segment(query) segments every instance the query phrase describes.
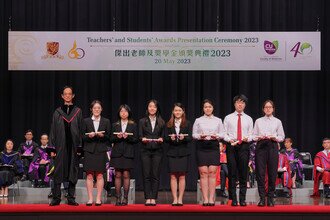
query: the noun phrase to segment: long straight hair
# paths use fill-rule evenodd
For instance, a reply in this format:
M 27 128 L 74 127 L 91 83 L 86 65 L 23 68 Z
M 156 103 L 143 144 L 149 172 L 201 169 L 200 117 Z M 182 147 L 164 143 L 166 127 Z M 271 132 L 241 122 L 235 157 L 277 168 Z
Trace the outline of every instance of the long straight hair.
M 183 105 L 184 104 L 178 103 L 176 103 L 173 105 L 171 117 L 167 123 L 167 127 L 169 128 L 173 128 L 175 125 L 175 117 L 173 113 L 175 107 L 178 107 L 182 109 L 183 110 L 183 114 L 181 118 L 181 121 L 180 128 L 182 128 L 186 126 L 186 118 L 185 109 Z

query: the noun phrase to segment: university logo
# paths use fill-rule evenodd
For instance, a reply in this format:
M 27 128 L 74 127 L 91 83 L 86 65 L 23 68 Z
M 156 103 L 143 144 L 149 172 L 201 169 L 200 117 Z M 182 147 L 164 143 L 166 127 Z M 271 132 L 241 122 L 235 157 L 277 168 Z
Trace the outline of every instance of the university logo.
M 68 57 L 71 59 L 81 59 L 85 56 L 85 52 L 82 48 L 78 48 L 77 46 L 76 39 L 73 44 L 73 45 L 72 49 L 68 52 Z
M 267 54 L 271 55 L 275 54 L 278 49 L 279 45 L 279 42 L 277 40 L 272 42 L 268 41 L 265 40 L 264 43 L 264 49 Z
M 311 44 L 307 42 L 302 42 L 304 43 L 299 42 L 294 45 L 294 47 L 289 51 L 294 53 L 294 57 L 297 57 L 299 55 L 307 55 L 311 54 L 313 49 Z
M 47 54 L 41 57 L 43 59 L 53 58 L 64 59 L 64 56 L 63 56 L 59 54 L 58 55 L 59 50 L 59 46 L 60 46 L 59 42 L 47 42 L 46 45 Z

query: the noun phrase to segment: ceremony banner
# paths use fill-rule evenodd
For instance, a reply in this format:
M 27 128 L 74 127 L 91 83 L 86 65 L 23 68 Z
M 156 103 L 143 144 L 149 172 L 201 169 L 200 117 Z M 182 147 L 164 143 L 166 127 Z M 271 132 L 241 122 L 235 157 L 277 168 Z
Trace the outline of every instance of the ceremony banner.
M 23 32 L 9 31 L 8 66 L 9 70 L 137 70 L 142 71 L 163 70 L 202 71 L 215 70 L 219 71 L 232 70 L 295 70 L 304 71 L 321 69 L 321 32 Z

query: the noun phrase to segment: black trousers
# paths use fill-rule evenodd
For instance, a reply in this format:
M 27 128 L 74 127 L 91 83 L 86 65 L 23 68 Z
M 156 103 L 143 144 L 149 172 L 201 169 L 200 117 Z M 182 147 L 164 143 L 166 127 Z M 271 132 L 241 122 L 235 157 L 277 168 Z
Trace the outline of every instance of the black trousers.
M 163 154 L 163 150 L 161 149 L 142 149 L 141 152 L 141 161 L 142 165 L 143 179 L 144 191 L 145 199 L 157 199 L 160 179 L 160 175 L 161 165 Z
M 221 169 L 220 174 L 221 183 L 220 187 L 221 191 L 225 191 L 226 179 L 228 176 L 228 168 L 227 164 L 222 164 L 220 165 Z
M 256 154 L 255 158 L 256 162 L 256 176 L 258 188 L 259 195 L 261 199 L 264 199 L 266 195 L 265 186 L 265 176 L 267 172 L 268 178 L 268 198 L 272 198 L 274 197 L 276 177 L 277 177 L 278 161 L 278 150 L 277 143 L 270 140 L 262 140 L 257 143 L 256 150 Z
M 239 182 L 239 188 L 240 186 L 239 195 L 239 200 L 244 202 L 246 198 L 247 186 L 248 163 L 249 161 L 249 143 L 247 143 L 243 142 L 243 143 L 239 145 L 233 146 L 229 143 L 228 142 L 226 152 L 227 156 L 228 172 L 229 194 L 229 198 L 233 200 L 237 200 L 236 189 L 236 185 L 237 179 Z
M 61 200 L 61 182 L 58 182 L 60 183 L 54 181 L 54 185 L 52 189 L 53 199 L 56 200 Z M 67 200 L 70 201 L 75 200 L 75 192 L 76 184 L 73 183 L 69 181 L 68 184 L 68 190 L 67 188 L 68 195 Z

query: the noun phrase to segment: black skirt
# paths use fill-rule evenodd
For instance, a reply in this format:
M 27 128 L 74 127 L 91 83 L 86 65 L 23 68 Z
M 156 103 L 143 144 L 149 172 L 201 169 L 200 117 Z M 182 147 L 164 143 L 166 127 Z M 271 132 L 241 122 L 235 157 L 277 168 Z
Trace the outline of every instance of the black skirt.
M 170 173 L 181 172 L 187 173 L 188 171 L 188 156 L 176 157 L 172 157 L 168 156 L 168 160 L 169 170 Z
M 107 157 L 106 152 L 98 153 L 92 153 L 85 151 L 84 154 L 84 169 L 85 171 L 100 172 L 104 172 L 106 171 L 106 167 Z
M 13 184 L 14 182 L 14 176 L 15 176 L 13 171 L 6 170 L 2 170 L 1 172 L 0 170 L 0 187 L 7 187 Z
M 115 168 L 115 170 L 118 169 L 130 169 L 134 168 L 134 159 L 130 158 L 126 158 L 123 156 L 119 157 L 111 158 L 110 162 L 110 166 Z
M 197 165 L 200 166 L 211 166 L 211 165 L 215 166 L 219 166 L 220 164 L 220 159 L 219 142 L 217 141 L 197 141 L 197 152 L 196 150 L 197 156 Z

